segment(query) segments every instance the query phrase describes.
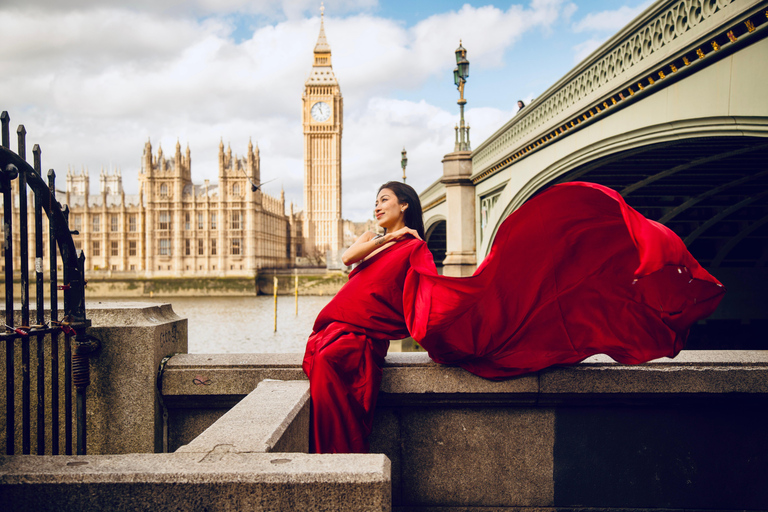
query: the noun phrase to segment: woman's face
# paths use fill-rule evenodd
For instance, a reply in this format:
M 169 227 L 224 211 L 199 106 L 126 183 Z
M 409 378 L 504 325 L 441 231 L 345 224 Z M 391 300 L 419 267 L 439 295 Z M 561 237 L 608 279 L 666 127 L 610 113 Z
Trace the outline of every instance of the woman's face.
M 379 192 L 375 203 L 374 214 L 378 225 L 383 228 L 388 229 L 404 223 L 404 210 L 408 204 L 400 204 L 396 195 L 392 190 L 385 188 Z

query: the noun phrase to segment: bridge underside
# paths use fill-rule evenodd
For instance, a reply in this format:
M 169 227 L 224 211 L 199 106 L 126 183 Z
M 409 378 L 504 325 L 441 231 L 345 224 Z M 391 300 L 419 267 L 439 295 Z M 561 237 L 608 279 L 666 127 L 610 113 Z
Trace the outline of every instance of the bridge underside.
M 602 158 L 577 168 L 559 178 L 556 182 L 585 181 L 603 184 L 621 193 L 627 202 L 646 217 L 664 224 L 680 236 L 697 259 L 707 268 L 765 268 L 768 258 L 768 139 L 756 137 L 707 137 L 666 142 L 629 150 Z
M 723 136 L 698 138 L 665 142 L 632 149 L 598 159 L 568 172 L 553 182 L 586 181 L 603 184 L 621 193 L 629 204 L 644 215 L 667 226 L 679 235 L 699 262 L 722 281 L 729 290 L 720 308 L 707 323 L 706 329 L 700 327 L 692 331 L 690 348 L 768 348 L 768 343 L 762 341 L 768 328 L 768 294 L 763 286 L 768 280 L 768 142 L 767 138 Z

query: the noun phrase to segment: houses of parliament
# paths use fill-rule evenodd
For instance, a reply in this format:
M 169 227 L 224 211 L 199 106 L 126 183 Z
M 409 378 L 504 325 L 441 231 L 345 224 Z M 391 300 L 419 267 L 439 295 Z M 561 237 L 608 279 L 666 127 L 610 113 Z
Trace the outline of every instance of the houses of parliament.
M 59 201 L 70 208 L 69 221 L 76 247 L 86 253 L 86 271 L 134 272 L 143 277 L 181 276 L 253 276 L 260 268 L 282 268 L 298 266 L 335 266 L 345 241 L 341 209 L 341 143 L 343 124 L 343 100 L 331 63 L 331 49 L 325 37 L 323 15 L 311 70 L 304 87 L 302 116 L 304 139 L 304 210 L 295 212 L 292 202 L 287 210 L 284 192 L 277 199 L 261 191 L 260 150 L 249 141 L 245 156 L 238 156 L 221 141 L 218 156 L 218 182 L 193 183 L 191 150 L 177 142 L 174 153 L 166 156 L 160 147 L 155 153 L 150 142 L 145 143 L 138 176 L 139 194 L 125 195 L 120 171 L 99 174 L 99 191 L 92 191 L 88 173 L 67 171 L 65 191 L 57 191 Z M 352 223 L 347 223 L 347 238 L 354 237 Z M 17 259 L 19 243 L 13 243 Z

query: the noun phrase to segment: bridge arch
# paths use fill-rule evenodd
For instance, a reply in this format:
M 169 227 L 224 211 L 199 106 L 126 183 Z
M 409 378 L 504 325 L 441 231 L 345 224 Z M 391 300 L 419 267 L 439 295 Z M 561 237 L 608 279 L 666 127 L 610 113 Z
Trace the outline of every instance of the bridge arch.
M 768 189 L 765 162 L 768 155 L 768 117 L 734 118 L 712 117 L 659 124 L 601 140 L 568 154 L 547 166 L 524 182 L 510 180 L 498 199 L 498 204 L 503 206 L 492 213 L 482 237 L 481 254 L 486 255 L 502 221 L 533 195 L 553 184 L 574 181 L 591 181 L 614 188 L 624 196 L 628 203 L 645 215 L 664 224 L 682 221 L 681 212 L 694 207 L 700 207 L 703 200 L 715 201 L 724 195 L 745 194 L 757 188 Z M 642 203 L 650 194 L 654 197 L 673 197 L 666 206 Z M 676 231 L 690 244 L 703 231 L 689 233 L 679 225 Z M 724 170 L 718 178 L 701 175 L 702 170 L 711 176 L 717 167 Z M 753 210 L 762 204 L 759 199 L 751 200 Z M 715 220 L 722 220 L 727 215 L 721 214 Z M 737 205 L 743 198 L 729 202 Z
M 442 263 L 445 258 L 447 250 L 447 220 L 445 216 L 441 215 L 436 215 L 429 218 L 425 226 L 425 230 L 427 246 L 433 255 L 434 261 L 439 273 L 441 273 Z

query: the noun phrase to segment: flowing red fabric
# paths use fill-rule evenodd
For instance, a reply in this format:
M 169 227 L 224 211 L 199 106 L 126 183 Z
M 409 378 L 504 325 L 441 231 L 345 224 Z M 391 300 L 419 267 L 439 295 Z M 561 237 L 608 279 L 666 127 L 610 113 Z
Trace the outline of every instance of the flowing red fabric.
M 634 211 L 614 190 L 590 183 L 571 183 L 554 186 L 528 201 L 502 223 L 489 254 L 471 278 L 455 278 L 437 275 L 431 254 L 422 240 L 410 239 L 397 243 L 362 263 L 351 274 L 348 282 L 318 316 L 307 344 L 303 367 L 311 382 L 311 450 L 320 453 L 365 452 L 389 340 L 413 336 L 436 362 L 461 366 L 474 374 L 491 379 L 505 379 L 551 366 L 573 364 L 600 352 L 621 363 L 636 364 L 665 356 L 673 357 L 683 348 L 690 325 L 714 312 L 725 290 L 720 283 L 700 266 L 674 232 Z

